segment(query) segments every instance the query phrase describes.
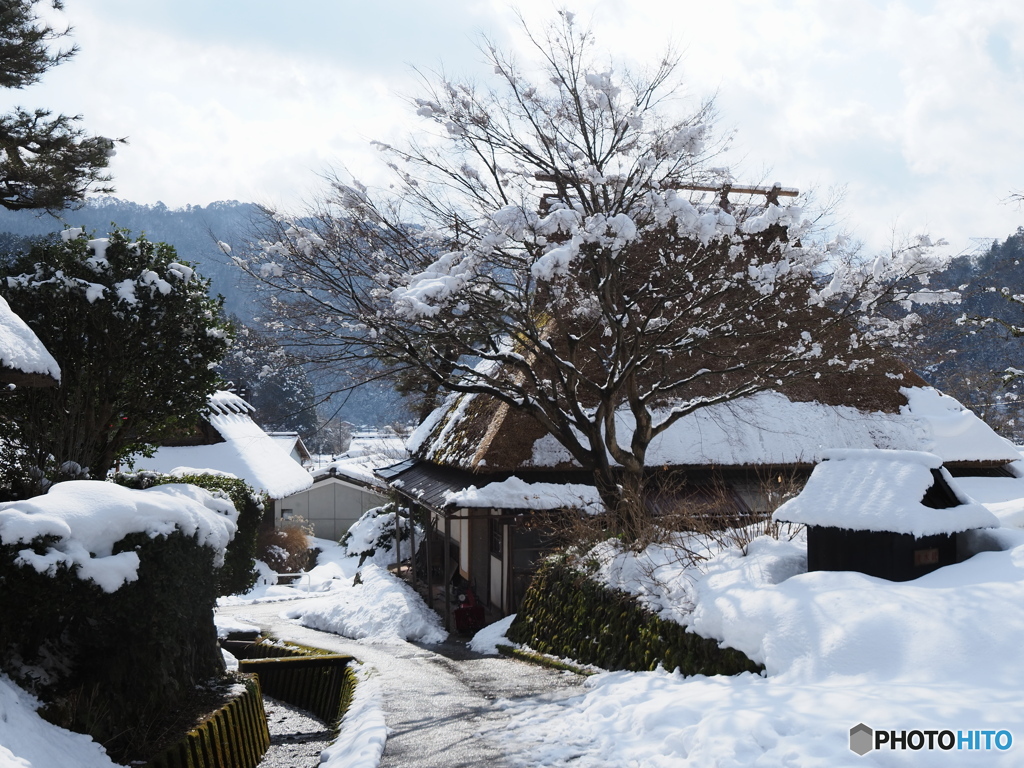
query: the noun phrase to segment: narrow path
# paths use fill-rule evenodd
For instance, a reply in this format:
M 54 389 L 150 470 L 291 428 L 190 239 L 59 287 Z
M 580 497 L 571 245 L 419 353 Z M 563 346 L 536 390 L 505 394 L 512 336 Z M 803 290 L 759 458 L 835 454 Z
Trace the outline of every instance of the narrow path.
M 270 746 L 257 768 L 316 768 L 320 762 L 320 753 L 331 743 L 330 731 L 324 722 L 306 712 L 285 702 L 264 696 L 264 702 L 270 734 Z
M 495 701 L 535 698 L 550 701 L 580 695 L 582 679 L 570 673 L 547 669 L 513 659 L 480 656 L 469 651 L 461 641 L 434 646 L 422 646 L 403 642 L 385 645 L 362 644 L 340 636 L 311 629 L 277 616 L 292 603 L 270 603 L 218 608 L 218 613 L 250 622 L 280 638 L 354 656 L 375 669 L 381 682 L 384 714 L 389 734 L 381 768 L 502 768 L 507 767 L 506 748 L 497 737 L 507 723 L 507 714 Z

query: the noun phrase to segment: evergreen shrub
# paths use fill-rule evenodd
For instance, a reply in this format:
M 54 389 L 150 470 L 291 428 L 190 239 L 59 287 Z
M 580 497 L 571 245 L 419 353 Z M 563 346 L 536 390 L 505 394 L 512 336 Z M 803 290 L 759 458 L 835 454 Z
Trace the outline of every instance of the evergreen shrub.
M 238 529 L 226 552 L 224 564 L 217 574 L 218 586 L 218 595 L 228 595 L 248 592 L 256 583 L 258 576 L 255 566 L 258 535 L 267 496 L 255 492 L 250 486 L 240 479 L 214 475 L 196 474 L 174 476 L 148 471 L 132 473 L 118 472 L 112 478 L 115 483 L 134 489 L 143 489 L 168 483 L 188 483 L 205 489 L 211 492 L 223 492 L 230 498 L 238 514 Z
M 687 631 L 682 625 L 661 619 L 626 593 L 600 585 L 563 557 L 546 560 L 533 579 L 518 613 L 507 634 L 510 641 L 530 646 L 534 650 L 611 670 L 649 671 L 660 665 L 669 671 L 678 668 L 683 674 L 730 675 L 745 672 L 759 672 L 763 669 L 737 650 L 719 647 L 717 642 Z
M 29 548 L 42 555 L 54 539 L 39 536 L 29 544 L 0 545 L 0 665 L 17 683 L 46 702 L 42 715 L 61 727 L 90 734 L 120 763 L 133 758 L 175 710 L 188 706 L 200 684 L 225 673 L 212 614 L 218 591 L 213 549 L 199 544 L 196 538 L 176 531 L 164 536 L 129 534 L 114 545 L 113 553 L 135 551 L 141 559 L 137 579 L 108 594 L 64 565 L 57 565 L 47 574 L 18 563 L 19 552 Z

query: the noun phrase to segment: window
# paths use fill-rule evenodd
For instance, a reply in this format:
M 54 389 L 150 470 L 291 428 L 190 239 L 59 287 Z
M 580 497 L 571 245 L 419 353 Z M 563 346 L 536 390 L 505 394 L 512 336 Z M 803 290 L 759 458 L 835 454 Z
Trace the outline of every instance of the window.
M 492 517 L 489 521 L 490 554 L 500 559 L 503 551 L 503 543 L 504 525 L 500 520 Z

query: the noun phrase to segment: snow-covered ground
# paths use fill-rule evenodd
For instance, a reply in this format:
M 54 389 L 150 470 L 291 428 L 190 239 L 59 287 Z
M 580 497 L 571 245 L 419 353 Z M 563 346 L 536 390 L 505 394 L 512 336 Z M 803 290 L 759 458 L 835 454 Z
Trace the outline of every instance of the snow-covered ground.
M 1024 478 L 957 478 L 958 487 L 999 517 L 1003 527 L 966 534 L 975 556 L 910 582 L 895 583 L 847 571 L 807 573 L 804 537 L 757 538 L 744 549 L 730 547 L 717 552 L 697 569 L 666 548 L 652 548 L 640 556 L 627 556 L 605 545 L 598 577 L 609 585 L 630 591 L 661 614 L 740 650 L 765 665 L 767 676 L 687 677 L 673 671 L 602 673 L 587 679 L 584 695 L 552 699 L 502 700 L 495 705 L 505 712 L 503 738 L 511 763 L 523 766 L 717 766 L 1016 766 L 1024 764 L 1024 663 L 1019 652 L 1024 625 Z M 309 576 L 294 585 L 261 584 L 248 595 L 221 600 L 225 609 L 265 608 L 295 623 L 358 637 L 360 646 L 378 656 L 404 637 L 433 642 L 440 627 L 435 617 L 378 563 L 369 560 L 361 569 L 361 584 L 353 584 L 359 561 L 332 542 L 317 541 L 324 554 Z M 39 719 L 28 696 L 0 677 L 0 768 L 112 765 L 87 738 L 58 730 Z M 352 743 L 338 742 L 327 752 L 332 761 L 355 749 L 361 765 L 372 766 L 383 750 L 385 712 L 371 675 L 350 721 Z M 883 743 L 862 757 L 849 750 L 849 729 L 862 723 L 899 741 L 906 731 L 906 749 Z M 489 653 L 504 630 L 495 626 L 476 638 L 473 647 Z
M 755 539 L 744 552 L 734 547 L 721 552 L 699 569 L 685 565 L 670 549 L 652 548 L 637 558 L 604 547 L 599 579 L 633 593 L 654 609 L 765 664 L 767 676 L 685 677 L 673 671 L 604 673 L 589 679 L 585 697 L 537 706 L 510 705 L 509 748 L 522 766 L 717 766 L 861 766 L 1024 765 L 1024 666 L 1019 649 L 1024 632 L 1024 530 L 1006 527 L 966 534 L 977 555 L 910 582 L 896 583 L 851 572 L 806 572 L 805 538 Z M 976 480 L 968 484 L 971 493 L 1006 522 L 1021 519 L 1021 480 Z M 889 738 L 863 757 L 850 750 L 850 729 L 862 723 Z M 907 748 L 899 748 L 905 731 Z

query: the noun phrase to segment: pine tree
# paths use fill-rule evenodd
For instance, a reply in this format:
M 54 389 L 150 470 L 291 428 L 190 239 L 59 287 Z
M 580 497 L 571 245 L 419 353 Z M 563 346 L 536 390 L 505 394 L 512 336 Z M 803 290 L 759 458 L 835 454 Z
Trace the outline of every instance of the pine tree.
M 82 200 L 87 192 L 110 193 L 114 188 L 109 186 L 110 176 L 103 172 L 114 152 L 115 141 L 105 137 L 88 135 L 78 124 L 80 117 L 60 114 L 54 116 L 49 110 L 16 108 L 11 112 L 0 116 L 0 206 L 10 209 L 60 209 Z M 0 4 L 0 88 L 20 89 L 39 81 L 45 72 L 76 54 L 76 47 L 53 51 L 50 44 L 68 35 L 70 30 L 59 31 L 41 20 L 36 11 L 38 0 L 3 0 Z M 52 7 L 62 9 L 60 0 L 51 0 Z

